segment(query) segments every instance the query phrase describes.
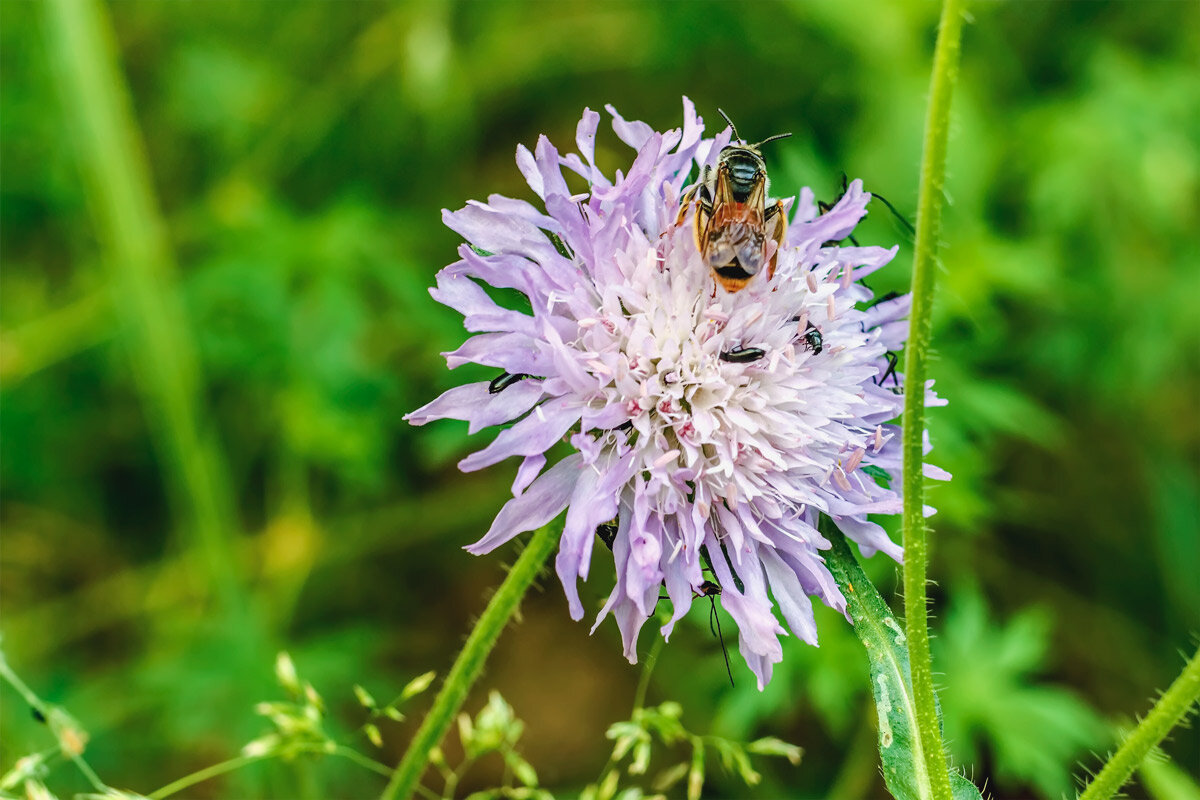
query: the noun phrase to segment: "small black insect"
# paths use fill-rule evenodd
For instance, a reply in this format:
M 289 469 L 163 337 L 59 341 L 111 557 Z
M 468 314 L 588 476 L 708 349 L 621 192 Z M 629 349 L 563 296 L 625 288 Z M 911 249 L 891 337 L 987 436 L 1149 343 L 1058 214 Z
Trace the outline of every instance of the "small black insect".
M 716 598 L 720 596 L 722 590 L 720 585 L 713 581 L 704 581 L 698 589 L 699 596 L 709 598 L 711 603 L 710 620 L 710 630 L 720 641 L 727 671 L 731 686 L 735 686 L 727 650 L 721 631 L 719 616 L 716 605 Z
M 823 337 L 820 331 L 810 322 L 803 336 L 806 346 L 812 351 L 814 355 L 822 353 L 823 347 Z
M 615 520 L 602 524 L 597 527 L 595 533 L 604 543 L 611 551 L 618 531 L 618 526 Z
M 34 720 L 39 723 L 46 723 L 47 719 L 45 715 L 36 707 L 31 707 L 31 713 Z
M 489 383 L 489 394 L 497 394 L 508 388 L 521 380 L 534 377 L 530 375 L 521 373 L 513 374 L 503 372 Z
M 823 349 L 823 337 L 819 329 L 809 321 L 802 337 L 806 346 L 815 354 L 820 354 Z M 792 317 L 792 322 L 797 323 L 802 319 L 800 315 Z
M 743 348 L 739 346 L 738 348 L 723 352 L 719 354 L 720 360 L 732 363 L 750 363 L 761 359 L 766 356 L 766 351 L 758 347 Z

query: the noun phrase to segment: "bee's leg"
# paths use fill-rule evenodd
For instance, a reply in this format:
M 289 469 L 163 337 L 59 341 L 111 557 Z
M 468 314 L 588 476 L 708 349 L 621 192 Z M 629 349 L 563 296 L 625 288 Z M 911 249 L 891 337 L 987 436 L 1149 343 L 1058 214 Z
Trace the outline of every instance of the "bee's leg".
M 767 208 L 764 214 L 764 220 L 768 225 L 772 225 L 771 238 L 776 242 L 777 246 L 768 264 L 768 279 L 772 279 L 776 267 L 778 254 L 784 245 L 787 224 L 782 201 L 777 200 L 774 205 Z
M 691 204 L 698 194 L 703 199 L 705 194 L 703 190 L 709 179 L 710 170 L 707 166 L 701 169 L 698 180 L 689 188 L 681 198 L 679 211 L 677 215 L 676 226 L 681 225 Z
M 688 210 L 692 203 L 701 184 L 698 183 L 687 190 L 681 199 L 679 211 L 675 223 L 676 226 L 681 225 L 686 215 Z
M 697 249 L 703 257 L 707 251 L 707 232 L 713 213 L 712 205 L 708 203 L 702 197 L 696 203 L 696 211 L 693 218 L 693 231 Z

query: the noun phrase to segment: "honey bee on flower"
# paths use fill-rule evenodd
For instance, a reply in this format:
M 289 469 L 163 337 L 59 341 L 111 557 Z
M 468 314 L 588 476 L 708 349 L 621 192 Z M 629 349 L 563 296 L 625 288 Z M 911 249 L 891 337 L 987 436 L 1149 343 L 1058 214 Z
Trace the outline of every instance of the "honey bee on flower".
M 699 187 L 685 188 L 689 174 L 718 175 L 733 134 L 731 127 L 705 139 L 703 122 L 685 98 L 683 127 L 659 133 L 608 108 L 617 137 L 637 152 L 627 171 L 610 178 L 594 164 L 599 113 L 586 109 L 577 129 L 576 152 L 563 155 L 543 136 L 533 151 L 518 147 L 517 164 L 542 206 L 498 196 L 443 214 L 446 224 L 465 238 L 459 260 L 439 272 L 433 298 L 462 313 L 469 338 L 446 358 L 451 369 L 471 361 L 501 371 L 495 379 L 458 386 L 407 417 L 414 425 L 448 417 L 468 421 L 472 432 L 505 424 L 489 445 L 460 461 L 462 471 L 476 470 L 519 457 L 511 498 L 470 553 L 483 554 L 566 513 L 556 564 L 573 619 L 585 615 L 577 581 L 587 579 L 597 550 L 615 560 L 616 582 L 596 621 L 615 615 L 628 659 L 635 661 L 637 637 L 665 589 L 673 610 L 661 633 L 667 637 L 709 580 L 720 586 L 722 604 L 738 624 L 740 651 L 763 687 L 783 652 L 778 637 L 790 633 L 817 644 L 811 597 L 844 611 L 844 600 L 820 554 L 830 544 L 817 530 L 818 515 L 825 514 L 868 556 L 878 550 L 899 561 L 903 552 L 868 515 L 899 513 L 902 500 L 893 487 L 902 465 L 897 424 L 903 397 L 876 383 L 907 335 L 905 296 L 866 307 L 873 294 L 859 280 L 892 260 L 897 248 L 825 246 L 848 237 L 871 199 L 854 180 L 834 208 L 819 216 L 811 190 L 774 206 L 759 262 L 738 260 L 746 279 L 715 269 L 693 227 L 677 224 L 689 203 L 706 203 Z M 529 299 L 529 312 L 504 308 L 480 284 L 519 291 Z M 566 437 L 574 451 L 551 465 L 546 452 Z M 564 168 L 588 182 L 583 197 L 568 189 Z M 734 291 L 723 282 L 738 277 Z
M 701 167 L 699 181 L 684 193 L 677 219 L 677 225 L 691 212 L 697 247 L 703 259 L 712 270 L 716 282 L 729 293 L 739 291 L 766 266 L 768 280 L 774 273 L 778 250 L 783 244 L 786 228 L 786 217 L 782 200 L 768 201 L 769 180 L 761 148 L 763 144 L 792 135 L 786 132 L 756 143 L 734 142 L 725 145 L 718 153 L 716 168 Z M 736 137 L 737 127 L 721 112 Z

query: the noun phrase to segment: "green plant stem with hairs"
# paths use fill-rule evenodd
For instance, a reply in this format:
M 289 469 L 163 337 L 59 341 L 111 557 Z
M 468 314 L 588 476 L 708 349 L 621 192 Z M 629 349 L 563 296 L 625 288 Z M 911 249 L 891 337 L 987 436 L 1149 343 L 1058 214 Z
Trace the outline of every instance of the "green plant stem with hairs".
M 555 529 L 546 525 L 535 533 L 476 623 L 431 708 L 381 796 L 383 800 L 394 798 L 408 799 L 414 793 L 429 762 L 432 750 L 439 745 L 482 670 L 486 659 L 528 588 L 537 576 L 547 558 L 553 551 L 559 538 Z
M 1115 795 L 1147 756 L 1184 717 L 1200 698 L 1200 649 L 1198 649 L 1180 674 L 1140 723 L 1125 739 L 1121 746 L 1079 796 L 1079 800 L 1107 800 Z
M 927 545 L 924 515 L 923 438 L 925 427 L 925 385 L 932 328 L 931 311 L 944 196 L 943 192 L 951 100 L 958 72 L 964 0 L 944 0 L 934 56 L 919 185 L 909 334 L 905 354 L 905 374 L 903 424 L 903 542 L 905 549 L 903 577 L 906 629 L 919 740 L 932 798 L 951 798 L 949 774 L 936 707 L 928 630 L 926 582 Z

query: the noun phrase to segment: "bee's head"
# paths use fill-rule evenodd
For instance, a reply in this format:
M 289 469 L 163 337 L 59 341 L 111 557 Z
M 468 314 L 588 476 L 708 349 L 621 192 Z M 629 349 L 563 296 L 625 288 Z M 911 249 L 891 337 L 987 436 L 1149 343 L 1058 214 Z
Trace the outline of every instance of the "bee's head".
M 749 170 L 765 172 L 765 162 L 761 153 L 756 147 L 740 144 L 729 144 L 720 151 L 718 164 L 739 172 Z

